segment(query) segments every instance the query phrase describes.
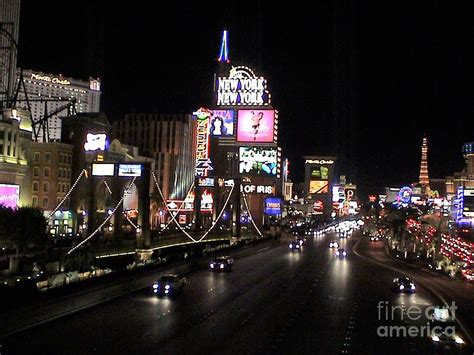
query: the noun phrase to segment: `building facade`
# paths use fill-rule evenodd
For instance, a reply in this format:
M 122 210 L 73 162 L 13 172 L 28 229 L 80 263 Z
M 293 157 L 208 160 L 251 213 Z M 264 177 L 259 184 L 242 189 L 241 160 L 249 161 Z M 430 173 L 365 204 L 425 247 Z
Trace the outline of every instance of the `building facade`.
M 28 70 L 23 70 L 23 76 L 28 97 L 30 101 L 32 117 L 36 120 L 43 118 L 45 114 L 54 112 L 65 105 L 65 101 L 49 101 L 46 103 L 37 99 L 77 99 L 75 106 L 77 113 L 92 112 L 100 112 L 100 99 L 101 93 L 99 80 L 91 78 L 87 81 L 80 80 L 53 74 L 49 74 Z M 61 116 L 65 116 L 65 112 L 59 112 L 48 119 L 48 137 L 44 137 L 41 133 L 39 141 L 59 141 L 61 137 Z M 24 91 L 20 89 L 18 106 L 26 108 L 25 95 Z M 19 81 L 20 70 L 18 70 L 17 75 Z
M 166 200 L 184 199 L 187 192 L 194 180 L 194 173 L 196 154 L 195 150 L 196 124 L 191 114 L 133 114 L 128 114 L 121 120 L 114 122 L 113 132 L 115 137 L 122 142 L 133 146 L 137 146 L 140 154 L 151 158 L 155 161 L 156 167 L 155 173 Z
M 71 145 L 58 142 L 32 142 L 31 155 L 31 183 L 32 199 L 31 206 L 43 209 L 47 217 L 65 197 L 71 186 L 72 172 L 72 157 L 73 146 Z M 70 203 L 69 198 L 66 198 L 62 205 L 49 220 L 51 232 L 57 235 L 72 233 L 72 222 L 70 218 L 69 207 Z
M 11 110 L 4 110 L 0 119 L 0 204 L 8 207 L 27 206 L 31 204 L 30 178 L 28 164 L 28 158 L 31 153 L 31 139 L 32 135 L 31 131 L 23 129 L 19 120 L 11 117 Z

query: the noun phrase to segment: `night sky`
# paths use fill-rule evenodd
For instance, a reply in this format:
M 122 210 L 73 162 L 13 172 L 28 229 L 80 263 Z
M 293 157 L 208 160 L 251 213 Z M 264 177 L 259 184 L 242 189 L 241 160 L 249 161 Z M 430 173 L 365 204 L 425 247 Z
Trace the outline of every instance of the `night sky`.
M 250 1 L 160 2 L 136 1 L 111 7 L 110 2 L 90 1 L 48 2 L 22 1 L 19 65 L 25 68 L 85 79 L 90 75 L 101 77 L 103 94 L 102 107 L 112 121 L 131 111 L 168 113 L 189 112 L 211 103 L 212 80 L 219 48 L 220 32 L 225 25 L 230 32 L 230 57 L 233 64 L 247 64 L 268 79 L 274 107 L 280 112 L 280 140 L 284 155 L 290 157 L 291 177 L 296 183 L 302 180 L 303 164 L 302 155 L 332 153 L 337 151 L 337 144 L 350 149 L 355 171 L 350 180 L 357 182 L 362 193 L 380 192 L 383 186 L 407 184 L 418 179 L 421 141 L 424 133 L 429 137 L 429 159 L 430 177 L 441 178 L 463 168 L 461 144 L 474 139 L 472 119 L 474 108 L 474 27 L 471 12 L 450 2 L 411 2 L 391 7 L 388 3 L 354 1 L 348 6 L 347 1 L 338 0 L 311 5 L 308 9 L 306 2 L 296 2 L 282 6 L 269 1 Z M 334 106 L 335 73 L 343 73 L 344 96 L 338 102 L 351 101 L 344 125 L 344 137 L 334 141 L 334 114 L 346 105 Z

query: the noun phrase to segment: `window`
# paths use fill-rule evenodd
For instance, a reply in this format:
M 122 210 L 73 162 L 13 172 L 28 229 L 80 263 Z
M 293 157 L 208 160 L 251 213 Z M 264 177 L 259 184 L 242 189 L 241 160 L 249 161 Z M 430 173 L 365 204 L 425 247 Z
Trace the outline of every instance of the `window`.
M 32 202 L 33 207 L 37 207 L 38 205 L 38 197 L 34 196 L 33 195 Z
M 48 205 L 48 199 L 49 198 L 45 197 L 43 199 L 43 205 L 42 203 L 43 207 L 47 207 Z
M 59 156 L 59 163 L 61 163 L 62 165 L 63 161 L 63 154 L 60 153 Z
M 57 187 L 57 192 L 61 192 L 61 184 L 58 184 Z
M 36 167 L 33 169 L 33 173 L 34 177 L 39 177 L 39 169 L 40 168 Z
M 43 184 L 43 192 L 49 192 L 49 182 L 48 184 L 47 182 Z
M 49 177 L 50 175 L 50 168 L 46 167 L 44 169 L 44 177 Z
M 34 155 L 34 161 L 35 163 L 39 163 L 40 159 L 40 154 L 39 152 L 35 152 Z
M 45 162 L 48 163 L 51 161 L 51 154 L 52 153 L 48 152 L 46 153 L 45 154 Z
M 38 192 L 39 187 L 39 183 L 35 181 L 34 183 L 33 181 L 33 192 Z

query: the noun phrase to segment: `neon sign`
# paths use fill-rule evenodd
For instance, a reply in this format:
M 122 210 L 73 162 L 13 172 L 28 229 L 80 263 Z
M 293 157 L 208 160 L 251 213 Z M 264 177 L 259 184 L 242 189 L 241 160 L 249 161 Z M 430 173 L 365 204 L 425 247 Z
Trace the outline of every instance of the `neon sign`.
M 202 108 L 193 113 L 197 119 L 197 128 L 196 151 L 196 161 L 195 172 L 196 176 L 207 176 L 209 170 L 213 170 L 209 156 L 209 134 L 210 118 L 212 115 L 212 111 Z
M 305 162 L 305 164 L 311 164 L 326 165 L 330 165 L 334 164 L 334 160 L 314 159 L 316 160 L 308 159 Z
M 34 80 L 44 81 L 47 82 L 64 85 L 69 85 L 72 83 L 68 80 L 63 78 L 53 77 L 51 77 L 47 75 L 33 74 L 33 72 L 31 75 L 31 79 Z
M 228 77 L 218 77 L 217 82 L 217 106 L 266 106 L 270 104 L 270 95 L 267 89 L 267 80 L 263 77 L 257 77 L 250 68 L 243 66 L 238 66 L 231 69 Z
M 274 187 L 271 185 L 241 185 L 241 192 L 247 193 L 248 194 L 252 193 L 261 194 L 273 194 L 274 192 Z

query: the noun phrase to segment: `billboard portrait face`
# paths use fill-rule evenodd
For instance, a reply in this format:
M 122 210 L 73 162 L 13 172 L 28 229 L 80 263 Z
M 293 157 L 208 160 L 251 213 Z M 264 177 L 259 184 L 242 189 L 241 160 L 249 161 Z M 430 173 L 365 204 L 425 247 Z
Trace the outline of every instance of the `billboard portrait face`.
M 234 133 L 234 128 L 235 110 L 213 110 L 213 114 L 210 123 L 210 135 L 215 136 L 232 136 Z
M 309 192 L 309 193 L 313 194 L 317 194 L 328 193 L 328 183 L 327 181 L 323 181 L 313 180 L 315 181 L 310 181 Z
M 276 176 L 277 172 L 277 151 L 275 148 L 253 147 L 239 147 L 239 173 L 244 174 L 252 174 L 268 176 Z
M 255 142 L 259 143 L 272 142 L 274 141 L 274 132 L 275 110 L 238 110 L 237 137 L 237 141 L 242 142 Z

